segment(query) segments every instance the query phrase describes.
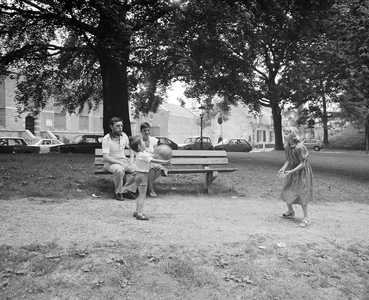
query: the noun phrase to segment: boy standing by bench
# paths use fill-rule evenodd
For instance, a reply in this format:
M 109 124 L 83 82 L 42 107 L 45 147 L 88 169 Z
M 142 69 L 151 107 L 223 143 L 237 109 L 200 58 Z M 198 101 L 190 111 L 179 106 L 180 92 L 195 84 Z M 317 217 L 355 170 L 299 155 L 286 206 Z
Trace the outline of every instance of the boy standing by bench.
M 136 155 L 136 164 L 137 172 L 136 170 L 135 180 L 138 187 L 139 192 L 139 196 L 136 200 L 136 209 L 132 216 L 139 220 L 150 220 L 143 213 L 144 201 L 146 197 L 147 192 L 148 178 L 150 167 L 150 162 L 154 163 L 165 164 L 171 163 L 170 160 L 162 160 L 154 158 L 151 153 L 145 152 L 146 148 L 144 144 L 141 140 L 141 136 L 137 135 L 139 136 L 129 137 L 129 143 L 130 149 L 134 150 L 137 154 Z

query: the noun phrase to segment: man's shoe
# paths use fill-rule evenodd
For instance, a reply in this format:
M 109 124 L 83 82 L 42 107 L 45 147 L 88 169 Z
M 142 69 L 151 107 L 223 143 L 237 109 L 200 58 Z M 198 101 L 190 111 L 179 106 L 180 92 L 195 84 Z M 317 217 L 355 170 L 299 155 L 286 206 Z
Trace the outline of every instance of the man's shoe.
M 127 192 L 122 194 L 122 197 L 129 199 L 136 199 L 137 197 L 132 192 L 128 191 Z
M 116 193 L 115 195 L 115 199 L 119 201 L 124 201 L 124 197 L 123 194 L 119 193 Z

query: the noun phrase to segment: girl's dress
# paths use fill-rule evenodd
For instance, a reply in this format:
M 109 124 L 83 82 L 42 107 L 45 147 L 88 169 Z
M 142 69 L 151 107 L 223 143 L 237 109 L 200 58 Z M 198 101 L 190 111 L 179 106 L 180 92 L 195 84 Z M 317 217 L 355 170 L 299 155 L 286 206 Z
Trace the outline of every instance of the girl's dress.
M 295 204 L 306 205 L 313 200 L 313 176 L 312 169 L 308 162 L 307 162 L 309 154 L 308 150 L 303 144 L 298 143 L 294 146 L 290 146 L 285 150 L 286 158 L 289 164 L 285 171 L 293 169 L 302 162 L 304 163 L 304 168 L 287 176 L 285 180 L 281 194 L 281 199 L 288 204 Z

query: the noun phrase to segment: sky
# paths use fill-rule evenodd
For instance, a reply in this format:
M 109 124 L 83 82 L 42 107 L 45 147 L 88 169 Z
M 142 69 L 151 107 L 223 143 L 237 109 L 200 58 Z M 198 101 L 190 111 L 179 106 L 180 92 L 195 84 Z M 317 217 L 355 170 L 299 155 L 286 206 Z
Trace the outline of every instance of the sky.
M 185 97 L 183 94 L 185 89 L 182 83 L 178 81 L 174 83 L 171 89 L 167 91 L 168 103 L 180 105 L 180 103 L 177 99 L 177 98 L 181 98 L 185 99 Z M 189 99 L 186 103 L 185 107 L 188 108 L 191 106 L 191 102 Z

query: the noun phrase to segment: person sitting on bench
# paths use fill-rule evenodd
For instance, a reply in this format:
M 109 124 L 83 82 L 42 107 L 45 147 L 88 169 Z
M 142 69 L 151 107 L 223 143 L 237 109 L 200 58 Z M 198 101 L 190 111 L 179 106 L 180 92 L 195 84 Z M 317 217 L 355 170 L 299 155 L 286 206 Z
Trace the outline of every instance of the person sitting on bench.
M 115 187 L 115 200 L 124 201 L 124 198 L 132 199 L 136 198 L 134 193 L 137 189 L 134 176 L 130 176 L 124 186 L 123 185 L 124 176 L 126 172 L 134 174 L 136 171 L 136 167 L 134 163 L 134 152 L 130 148 L 130 160 L 125 156 L 124 151 L 125 147 L 129 148 L 129 140 L 127 135 L 123 131 L 123 123 L 121 118 L 113 117 L 110 121 L 111 132 L 104 136 L 102 143 L 102 149 L 103 159 L 105 163 L 104 168 L 108 171 L 113 174 L 113 180 Z

